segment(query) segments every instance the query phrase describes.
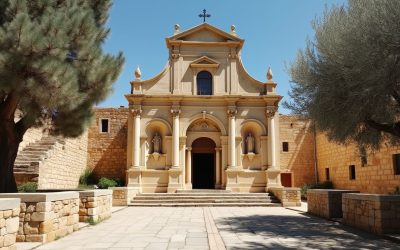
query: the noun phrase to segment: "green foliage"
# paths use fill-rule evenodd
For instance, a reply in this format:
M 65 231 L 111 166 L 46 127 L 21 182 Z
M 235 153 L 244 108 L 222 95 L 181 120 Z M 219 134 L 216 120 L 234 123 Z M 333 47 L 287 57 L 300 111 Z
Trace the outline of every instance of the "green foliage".
M 307 193 L 308 189 L 333 189 L 333 183 L 330 181 L 325 181 L 323 182 L 311 184 L 306 184 L 301 187 L 301 196 L 303 199 L 307 199 Z
M 327 133 L 329 139 L 341 143 L 356 142 L 362 148 L 378 149 L 385 140 L 394 145 L 399 144 L 400 134 L 400 123 L 398 119 L 400 112 L 400 1 L 386 0 L 349 0 L 347 6 L 337 6 L 325 11 L 323 17 L 314 21 L 313 26 L 315 33 L 313 41 L 308 41 L 306 48 L 298 53 L 297 59 L 290 65 L 289 70 L 293 84 L 289 94 L 294 101 L 283 104 L 297 114 L 310 118 L 315 121 L 318 129 Z
M 36 192 L 36 191 L 38 187 L 37 183 L 35 182 L 25 182 L 18 186 L 18 192 L 24 192 L 29 193 Z
M 93 173 L 92 169 L 86 168 L 84 172 L 81 175 L 79 179 L 79 184 L 82 185 L 89 186 L 87 185 L 92 185 L 96 183 Z
M 99 180 L 99 181 L 97 185 L 100 189 L 108 189 L 110 187 L 115 187 L 119 184 L 114 180 L 103 177 Z
M 91 107 L 106 97 L 112 89 L 112 84 L 117 78 L 122 68 L 124 60 L 122 53 L 115 56 L 103 52 L 102 45 L 109 33 L 109 29 L 105 27 L 111 5 L 110 0 L 2 0 L 0 4 L 0 108 L 2 103 L 10 102 L 11 97 L 18 103 L 18 107 L 22 112 L 22 120 L 25 127 L 43 125 L 45 121 L 51 120 L 51 131 L 55 134 L 59 134 L 70 137 L 79 136 L 88 124 L 92 116 Z

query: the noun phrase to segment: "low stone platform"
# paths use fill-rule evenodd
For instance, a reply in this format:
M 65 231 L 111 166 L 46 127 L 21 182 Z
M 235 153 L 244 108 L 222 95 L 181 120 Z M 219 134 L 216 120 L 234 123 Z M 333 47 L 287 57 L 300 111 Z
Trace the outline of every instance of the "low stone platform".
M 343 218 L 342 207 L 342 195 L 346 193 L 358 193 L 358 191 L 350 190 L 326 189 L 309 189 L 307 192 L 308 212 L 315 215 L 325 218 L 329 219 L 334 218 Z
M 220 207 L 233 206 L 241 206 L 239 207 L 248 206 L 281 206 L 281 204 L 273 195 L 266 193 L 233 193 L 229 191 L 215 190 L 200 190 L 192 191 L 194 190 L 184 191 L 183 190 L 176 193 L 151 193 L 137 194 L 132 200 L 129 206 L 149 206 L 156 207 L 160 206 L 167 207 L 201 207 L 216 206 Z
M 57 193 L 10 193 L 0 194 L 0 198 L 20 198 L 21 201 L 19 215 L 19 227 L 16 239 L 19 242 L 49 242 L 78 230 L 79 216 L 79 196 L 78 192 L 59 192 Z

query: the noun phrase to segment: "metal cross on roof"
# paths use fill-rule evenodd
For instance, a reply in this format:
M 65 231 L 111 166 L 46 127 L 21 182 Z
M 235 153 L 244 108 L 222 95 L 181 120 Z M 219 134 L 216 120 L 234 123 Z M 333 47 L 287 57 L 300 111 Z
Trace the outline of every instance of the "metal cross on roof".
M 206 18 L 210 18 L 211 16 L 211 14 L 207 14 L 206 11 L 206 9 L 203 9 L 203 14 L 199 14 L 200 19 L 202 16 L 203 19 L 204 24 L 206 22 Z

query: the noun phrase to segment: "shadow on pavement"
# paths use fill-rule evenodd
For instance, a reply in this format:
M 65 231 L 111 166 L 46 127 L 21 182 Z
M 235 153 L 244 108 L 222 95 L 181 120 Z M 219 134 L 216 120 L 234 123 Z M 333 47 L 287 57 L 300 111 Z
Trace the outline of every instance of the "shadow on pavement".
M 400 245 L 383 239 L 377 236 L 347 227 L 343 226 L 338 223 L 311 216 L 305 213 L 301 213 L 301 216 L 279 215 L 259 215 L 230 217 L 224 218 L 216 218 L 215 222 L 228 249 L 328 249 L 400 249 Z

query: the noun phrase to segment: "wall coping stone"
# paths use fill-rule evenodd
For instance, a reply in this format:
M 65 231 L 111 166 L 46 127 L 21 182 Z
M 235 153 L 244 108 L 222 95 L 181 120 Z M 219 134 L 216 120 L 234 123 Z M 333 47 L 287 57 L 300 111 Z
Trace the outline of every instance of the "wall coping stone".
M 112 195 L 113 191 L 110 189 L 99 189 L 95 190 L 91 190 L 79 191 L 79 196 L 82 197 L 95 197 L 99 196 Z
M 20 198 L 22 203 L 23 202 L 48 202 L 61 200 L 72 199 L 79 199 L 79 193 L 74 191 L 70 191 L 66 192 L 62 192 L 40 193 L 4 193 L 0 194 L 0 198 Z
M 359 191 L 349 190 L 330 189 L 309 189 L 308 188 L 307 193 L 359 193 Z
M 137 190 L 137 188 L 133 187 L 110 187 L 109 190 Z
M 0 200 L 0 211 L 5 210 L 10 210 L 15 208 L 19 208 L 20 207 L 20 203 L 21 199 L 17 198 L 3 198 L 1 199 Z
M 400 203 L 400 195 L 388 195 L 376 194 L 358 193 L 347 193 L 342 195 L 343 199 L 351 199 L 360 200 L 379 201 L 399 201 Z
M 267 189 L 272 190 L 283 190 L 287 191 L 285 190 L 290 191 L 300 191 L 300 188 L 292 187 L 270 187 Z

